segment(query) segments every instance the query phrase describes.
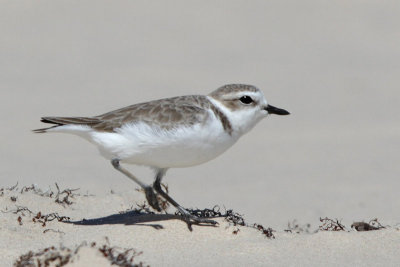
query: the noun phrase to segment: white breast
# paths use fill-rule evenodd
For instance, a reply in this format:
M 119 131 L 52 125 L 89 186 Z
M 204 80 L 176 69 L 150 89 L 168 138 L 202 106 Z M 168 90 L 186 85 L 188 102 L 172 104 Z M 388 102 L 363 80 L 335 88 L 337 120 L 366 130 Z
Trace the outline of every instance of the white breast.
M 97 132 L 91 131 L 89 140 L 98 146 L 102 155 L 108 159 L 119 158 L 123 162 L 160 168 L 179 167 L 186 167 L 200 164 L 213 159 L 225 151 L 237 141 L 237 138 L 231 136 L 224 130 L 222 124 L 210 110 L 209 119 L 204 123 L 199 123 L 192 126 L 182 127 L 166 130 L 156 126 L 141 122 L 129 124 L 117 129 L 116 133 Z

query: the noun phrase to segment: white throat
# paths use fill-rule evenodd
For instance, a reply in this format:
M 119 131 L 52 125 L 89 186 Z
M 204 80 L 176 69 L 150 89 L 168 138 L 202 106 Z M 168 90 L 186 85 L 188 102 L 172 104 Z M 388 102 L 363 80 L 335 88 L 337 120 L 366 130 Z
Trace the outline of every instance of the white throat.
M 263 117 L 254 116 L 255 114 L 253 112 L 244 110 L 232 110 L 227 107 L 217 100 L 209 96 L 207 96 L 211 103 L 217 107 L 226 117 L 229 121 L 231 125 L 232 129 L 232 136 L 238 138 L 252 129 Z

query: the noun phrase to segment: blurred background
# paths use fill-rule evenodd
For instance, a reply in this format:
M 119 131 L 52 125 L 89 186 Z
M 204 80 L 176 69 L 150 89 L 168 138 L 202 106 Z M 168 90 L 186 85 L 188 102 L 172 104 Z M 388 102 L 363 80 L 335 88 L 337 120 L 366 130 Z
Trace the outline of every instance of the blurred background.
M 30 130 L 43 127 L 39 120 L 41 116 L 87 116 L 96 115 L 128 105 L 154 99 L 187 94 L 206 94 L 226 83 L 246 83 L 259 86 L 271 104 L 289 110 L 292 114 L 286 117 L 272 116 L 264 120 L 222 156 L 206 164 L 186 169 L 170 169 L 165 179 L 172 196 L 185 207 L 211 207 L 217 204 L 244 214 L 248 221 L 262 223 L 277 229 L 284 229 L 292 219 L 318 226 L 320 216 L 342 219 L 346 223 L 378 217 L 384 223 L 398 223 L 400 219 L 399 209 L 400 167 L 399 163 L 400 133 L 400 3 L 395 1 L 105 1 L 0 1 L 0 115 L 1 123 L 0 172 L 1 186 L 37 184 L 44 189 L 56 182 L 62 187 L 78 188 L 99 195 L 115 192 L 131 192 L 139 198 L 140 194 L 134 190 L 137 186 L 112 168 L 111 164 L 100 156 L 94 146 L 75 136 L 56 134 L 33 134 Z M 129 166 L 129 170 L 151 183 L 154 175 L 144 167 Z

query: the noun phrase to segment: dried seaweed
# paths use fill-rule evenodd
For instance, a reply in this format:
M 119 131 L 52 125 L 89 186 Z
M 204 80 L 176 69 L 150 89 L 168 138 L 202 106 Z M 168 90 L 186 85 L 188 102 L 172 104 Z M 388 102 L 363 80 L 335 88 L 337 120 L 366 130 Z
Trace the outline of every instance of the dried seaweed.
M 62 246 L 58 248 L 53 246 L 40 250 L 37 252 L 30 251 L 27 253 L 20 256 L 14 263 L 14 267 L 41 266 L 64 266 L 74 261 L 79 251 L 82 247 L 89 247 L 98 250 L 110 263 L 110 265 L 115 265 L 123 267 L 140 267 L 145 266 L 143 262 L 134 263 L 136 257 L 142 254 L 142 252 L 138 252 L 134 249 L 125 249 L 117 247 L 112 247 L 107 244 L 97 247 L 95 242 L 92 242 L 90 246 L 85 242 L 74 249 L 67 248 Z
M 236 229 L 232 231 L 232 234 L 236 235 L 240 232 L 240 228 L 236 228 Z
M 217 205 L 216 205 L 211 209 L 206 209 L 208 208 L 202 209 L 187 209 L 187 211 L 191 214 L 200 218 L 210 218 L 227 217 L 225 216 L 227 215 L 220 212 L 220 207 Z M 176 211 L 175 214 L 180 216 L 184 216 L 183 215 L 180 211 Z
M 64 216 L 59 216 L 58 213 L 52 213 L 44 215 L 40 212 L 38 212 L 35 217 L 31 218 L 34 223 L 41 223 L 43 227 L 45 227 L 47 222 L 49 222 L 57 219 L 57 221 L 62 222 L 66 222 L 70 221 L 70 217 Z
M 304 225 L 300 225 L 296 220 L 291 221 L 293 222 L 288 222 L 287 230 L 286 228 L 284 231 L 290 233 L 296 233 L 298 234 L 303 233 L 310 234 L 311 232 L 310 227 L 311 229 L 311 224 L 309 223 Z
M 260 224 L 256 224 L 250 225 L 245 222 L 245 220 L 241 214 L 235 212 L 231 209 L 225 211 L 221 213 L 219 205 L 215 205 L 212 209 L 186 209 L 191 214 L 201 218 L 215 218 L 222 217 L 230 224 L 234 226 L 241 226 L 248 227 L 256 229 L 262 233 L 262 234 L 268 238 L 276 238 L 273 234 L 274 230 L 271 228 L 266 228 Z M 240 229 L 238 228 L 231 233 L 236 235 L 239 233 Z M 178 211 L 175 213 L 178 215 L 183 215 Z
M 70 199 L 70 198 L 74 198 L 77 194 L 73 193 L 75 191 L 79 190 L 79 188 L 75 189 L 64 189 L 62 192 L 59 188 L 58 184 L 56 183 L 55 183 L 57 190 L 57 194 L 55 198 L 55 202 L 64 206 L 67 205 L 72 205 L 73 203 Z
M 50 229 L 45 229 L 43 232 L 44 234 L 50 232 L 62 234 L 66 235 L 65 234 L 65 232 L 58 230 L 51 229 L 49 228 Z
M 44 197 L 49 197 L 51 198 L 54 194 L 54 192 L 49 189 L 46 191 L 44 191 L 39 188 L 34 184 L 30 185 L 32 186 L 25 186 L 20 190 L 20 194 L 27 193 L 27 192 L 31 192 L 37 195 Z
M 37 252 L 30 251 L 27 253 L 22 255 L 18 258 L 14 264 L 15 267 L 39 266 L 63 266 L 69 263 L 73 254 L 72 250 L 64 247 L 56 248 L 53 246 L 41 250 Z
M 18 181 L 15 185 L 7 188 L 0 188 L 0 197 L 2 197 L 6 191 L 7 191 L 11 192 L 16 190 L 18 186 Z
M 272 239 L 270 238 L 275 239 L 275 237 L 273 233 L 274 232 L 276 231 L 274 230 L 273 229 L 269 227 L 270 228 L 264 228 L 262 225 L 258 224 L 254 224 L 253 227 L 254 228 L 258 230 L 264 235 L 268 238 L 270 239 Z
M 71 205 L 75 202 L 70 201 L 76 196 L 80 196 L 81 195 L 74 192 L 80 189 L 68 189 L 60 190 L 60 189 L 57 183 L 55 183 L 56 188 L 57 192 L 52 191 L 50 188 L 48 190 L 44 191 L 41 189 L 36 186 L 38 185 L 33 184 L 30 186 L 24 186 L 19 190 L 18 188 L 18 182 L 17 184 L 11 187 L 7 188 L 0 188 L 0 197 L 4 195 L 6 191 L 10 192 L 20 190 L 19 191 L 20 194 L 23 194 L 29 192 L 39 196 L 44 197 L 54 198 L 56 203 L 63 205 L 63 206 L 67 205 Z M 15 196 L 11 196 L 10 199 L 13 203 L 17 201 L 17 197 Z M 86 194 L 82 196 L 89 196 L 89 194 Z
M 320 218 L 320 222 L 322 222 L 322 224 L 323 225 L 319 226 L 319 230 L 324 231 L 346 231 L 346 227 L 337 219 L 331 219 L 326 217 L 324 218 Z
M 235 226 L 239 225 L 242 226 L 246 226 L 245 220 L 244 219 L 242 214 L 237 213 L 230 209 L 231 210 L 227 210 L 224 216 L 226 221 L 233 224 Z
M 31 220 L 35 223 L 41 223 L 43 227 L 46 226 L 46 223 L 57 219 L 57 221 L 62 222 L 67 222 L 71 219 L 70 218 L 66 216 L 61 216 L 57 214 L 59 213 L 41 214 L 43 213 L 39 211 Z M 0 212 L 7 213 L 20 214 L 21 216 L 18 217 L 17 220 L 20 226 L 21 224 L 22 226 L 22 216 L 26 216 L 27 214 L 31 215 L 35 213 L 28 208 L 23 206 L 17 206 L 17 208 L 15 209 L 3 211 Z
M 134 264 L 135 257 L 136 257 L 142 254 L 142 252 L 138 252 L 134 249 L 130 248 L 131 249 L 124 249 L 117 247 L 111 247 L 108 245 L 104 245 L 97 249 L 102 253 L 104 257 L 108 259 L 111 264 L 111 265 L 115 265 L 125 267 L 141 267 L 145 266 L 142 261 L 137 264 Z M 90 245 L 93 247 L 97 244 L 93 243 Z
M 29 208 L 22 206 L 16 206 L 16 209 L 1 211 L 2 213 L 6 213 L 21 214 L 22 216 L 26 216 L 25 214 L 26 212 L 30 214 L 34 214 L 33 213 Z

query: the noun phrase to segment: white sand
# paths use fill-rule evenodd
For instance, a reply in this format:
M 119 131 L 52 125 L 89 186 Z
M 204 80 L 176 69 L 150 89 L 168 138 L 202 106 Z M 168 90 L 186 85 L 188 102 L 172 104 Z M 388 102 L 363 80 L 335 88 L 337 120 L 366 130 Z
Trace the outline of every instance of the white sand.
M 83 241 L 102 240 L 107 235 L 115 246 L 134 247 L 143 252 L 140 260 L 152 265 L 187 263 L 196 254 L 199 266 L 211 261 L 227 265 L 234 262 L 282 265 L 331 265 L 339 263 L 346 265 L 398 265 L 399 259 L 394 250 L 400 247 L 398 230 L 393 229 L 362 233 L 321 233 L 310 235 L 293 235 L 283 232 L 288 222 L 297 219 L 301 224 L 311 223 L 312 227 L 318 228 L 320 217 L 339 218 L 348 227 L 354 222 L 377 218 L 385 225 L 394 226 L 400 222 L 399 174 L 400 120 L 400 38 L 398 34 L 400 5 L 397 1 L 229 1 L 189 3 L 185 1 L 152 2 L 120 1 L 51 2 L 43 1 L 2 1 L 0 11 L 0 120 L 3 126 L 0 132 L 1 148 L 0 187 L 10 186 L 19 181 L 20 186 L 34 183 L 45 189 L 56 182 L 63 188 L 78 188 L 96 195 L 65 209 L 58 205 L 22 197 L 15 203 L 2 199 L 2 209 L 26 201 L 28 207 L 35 211 L 57 212 L 75 219 L 92 218 L 114 214 L 129 207 L 142 196 L 134 190 L 135 185 L 112 168 L 90 144 L 73 136 L 61 135 L 35 135 L 29 130 L 43 127 L 38 118 L 47 115 L 73 116 L 95 115 L 138 102 L 184 94 L 205 94 L 226 83 L 241 82 L 254 84 L 262 89 L 270 103 L 293 113 L 286 117 L 271 117 L 263 121 L 226 153 L 212 162 L 194 168 L 169 170 L 165 179 L 173 195 L 183 206 L 205 208 L 218 204 L 242 213 L 249 222 L 257 222 L 276 230 L 276 239 L 268 240 L 252 229 L 243 229 L 235 237 L 222 221 L 219 228 L 195 228 L 193 233 L 188 232 L 184 224 L 176 220 L 161 222 L 163 230 L 133 225 L 120 225 L 80 227 L 51 222 L 51 226 L 66 234 L 43 233 L 40 226 L 27 222 L 19 226 L 14 215 L 0 213 L 3 256 L 9 264 L 21 253 L 61 243 L 70 246 L 77 246 Z M 148 183 L 152 182 L 152 173 L 144 168 L 130 167 L 132 171 Z
M 0 233 L 1 243 L 0 252 L 4 266 L 8 266 L 21 255 L 29 251 L 38 252 L 44 248 L 53 246 L 57 248 L 61 246 L 71 249 L 73 256 L 70 260 L 71 266 L 85 266 L 89 264 L 99 266 L 109 266 L 110 262 L 97 250 L 104 245 L 111 247 L 129 248 L 143 253 L 135 257 L 134 263 L 142 262 L 154 266 L 202 266 L 206 265 L 239 266 L 259 266 L 263 265 L 276 266 L 304 266 L 325 264 L 344 266 L 372 265 L 396 266 L 400 259 L 398 248 L 400 237 L 399 227 L 388 227 L 384 230 L 365 232 L 356 232 L 349 227 L 347 232 L 290 233 L 282 231 L 273 232 L 275 239 L 268 239 L 260 232 L 250 227 L 234 226 L 219 218 L 220 225 L 216 227 L 193 226 L 193 232 L 189 231 L 185 223 L 179 220 L 151 221 L 135 224 L 134 222 L 141 217 L 128 216 L 115 220 L 115 224 L 85 225 L 72 225 L 55 220 L 48 222 L 43 226 L 42 222 L 32 221 L 40 210 L 42 216 L 55 212 L 60 216 L 70 216 L 72 221 L 115 215 L 130 207 L 129 197 L 122 194 L 108 194 L 104 197 L 92 196 L 76 196 L 70 199 L 74 204 L 63 206 L 54 202 L 55 198 L 39 196 L 30 191 L 21 194 L 17 191 L 10 192 L 6 190 L 0 199 L 1 217 L 1 229 Z M 17 207 L 28 207 L 34 214 L 25 211 L 15 214 Z M 85 243 L 88 244 L 80 249 L 76 255 L 73 252 L 76 247 Z M 10 200 L 11 195 L 18 199 L 14 202 Z M 95 247 L 90 247 L 93 242 L 97 243 Z M 239 228 L 237 235 L 232 233 Z M 18 217 L 22 218 L 20 226 Z

